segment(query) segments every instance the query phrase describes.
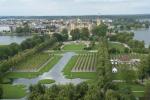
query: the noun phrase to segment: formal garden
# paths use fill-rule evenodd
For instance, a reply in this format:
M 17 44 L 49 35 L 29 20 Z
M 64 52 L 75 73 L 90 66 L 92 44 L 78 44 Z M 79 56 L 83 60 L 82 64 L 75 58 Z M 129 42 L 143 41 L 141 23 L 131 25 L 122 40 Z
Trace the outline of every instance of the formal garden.
M 98 27 L 94 30 L 101 31 L 93 35 L 99 36 L 101 33 L 100 37 L 89 40 L 87 35 L 85 38 L 78 29 L 71 31 L 72 37 L 72 41 L 62 40 L 64 39 L 63 34 L 61 39 L 60 33 L 55 33 L 53 37 L 47 36 L 36 36 L 31 39 L 27 39 L 20 44 L 13 43 L 7 46 L 1 46 L 0 48 L 1 52 L 0 55 L 1 63 L 0 61 L 1 83 L 1 87 L 4 91 L 3 92 L 2 98 L 7 99 L 11 98 L 16 99 L 24 98 L 26 96 L 32 100 L 36 100 L 39 95 L 41 100 L 46 97 L 52 98 L 65 100 L 64 97 L 66 97 L 66 100 L 74 100 L 73 97 L 78 99 L 93 100 L 98 100 L 94 98 L 96 97 L 104 99 L 109 95 L 114 96 L 115 100 L 129 100 L 135 97 L 144 97 L 145 86 L 149 75 L 149 56 L 147 52 L 147 49 L 143 49 L 142 53 L 140 53 L 139 48 L 143 46 L 132 46 L 125 42 L 119 39 L 114 42 L 114 40 L 120 36 L 116 37 L 110 37 L 111 42 L 104 36 L 107 34 L 103 31 L 98 30 L 107 28 L 104 24 L 103 26 Z M 87 32 L 84 28 L 82 31 Z M 8 51 L 11 47 L 12 51 Z M 74 84 L 77 80 L 78 84 Z M 50 85 L 50 88 L 45 86 Z M 73 96 L 68 96 L 69 93 Z M 77 92 L 79 88 L 79 95 Z M 18 93 L 16 96 L 16 91 Z M 101 34 L 104 32 L 105 34 Z M 115 71 L 113 70 L 115 67 Z M 31 82 L 32 84 L 28 84 Z

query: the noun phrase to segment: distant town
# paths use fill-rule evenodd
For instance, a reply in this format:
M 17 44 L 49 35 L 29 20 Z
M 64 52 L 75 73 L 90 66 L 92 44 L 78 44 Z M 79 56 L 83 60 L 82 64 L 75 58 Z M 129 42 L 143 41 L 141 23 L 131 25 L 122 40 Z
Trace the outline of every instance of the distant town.
M 126 14 L 126 16 L 122 16 L 122 22 L 119 22 L 121 19 L 119 19 L 119 16 L 69 16 L 65 16 L 61 17 L 57 16 L 56 17 L 52 16 L 42 17 L 16 17 L 0 17 L 0 35 L 16 35 L 21 36 L 35 34 L 49 34 L 58 33 L 62 32 L 63 29 L 67 29 L 68 31 L 69 37 L 71 38 L 70 32 L 72 31 L 70 30 L 86 28 L 91 32 L 92 28 L 99 25 L 102 23 L 104 23 L 108 26 L 108 30 L 109 29 L 115 30 L 113 29 L 119 30 L 117 29 L 122 30 L 127 29 L 129 30 L 137 28 L 148 28 L 150 23 L 149 21 L 150 15 L 144 15 L 136 16 L 136 15 L 132 18 L 128 18 Z M 124 22 L 126 21 L 130 21 L 130 23 L 128 24 Z M 113 34 L 116 32 L 112 32 L 108 34 Z M 139 17 L 141 16 L 145 17 L 143 18 Z M 126 25 L 123 25 L 124 24 Z

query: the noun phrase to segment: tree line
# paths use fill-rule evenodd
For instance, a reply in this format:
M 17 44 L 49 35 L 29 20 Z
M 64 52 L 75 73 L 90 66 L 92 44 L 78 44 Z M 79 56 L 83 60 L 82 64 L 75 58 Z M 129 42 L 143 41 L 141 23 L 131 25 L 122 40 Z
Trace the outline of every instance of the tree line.
M 135 40 L 133 39 L 134 35 L 134 33 L 130 32 L 118 32 L 120 33 L 116 33 L 116 35 L 113 35 L 109 36 L 110 41 L 117 41 L 122 43 L 126 43 L 131 49 L 130 53 L 132 51 L 138 53 L 148 53 L 149 51 L 149 50 L 145 48 L 145 44 L 144 41 Z
M 51 37 L 48 38 L 46 35 L 46 37 L 44 36 L 36 36 L 31 39 L 28 39 L 22 42 L 20 46 L 19 45 L 17 46 L 21 48 L 16 49 L 19 51 L 15 53 L 14 56 L 8 57 L 8 58 L 1 61 L 0 66 L 0 74 L 1 76 L 11 68 L 12 70 L 13 68 L 13 66 L 19 62 L 27 58 L 27 57 L 32 55 L 38 52 L 40 52 L 44 49 L 51 46 L 58 41 L 55 38 Z M 19 49 L 22 48 L 21 50 Z M 42 39 L 44 40 L 41 40 Z M 32 41 L 29 41 L 30 40 Z M 40 42 L 37 42 L 38 41 Z
M 45 41 L 50 37 L 48 36 L 40 36 L 36 35 L 32 37 L 25 40 L 20 44 L 14 43 L 9 44 L 11 45 L 5 45 L 0 47 L 0 60 L 4 60 L 9 58 L 13 56 L 19 52 L 21 52 L 27 49 L 33 48 L 34 47 Z

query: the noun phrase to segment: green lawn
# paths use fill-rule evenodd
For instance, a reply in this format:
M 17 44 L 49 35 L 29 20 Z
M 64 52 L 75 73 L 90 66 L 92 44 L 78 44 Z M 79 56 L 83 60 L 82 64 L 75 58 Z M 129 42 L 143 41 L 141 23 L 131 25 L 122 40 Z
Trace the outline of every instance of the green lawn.
M 87 47 L 85 45 L 80 43 L 81 44 L 77 44 L 74 43 L 70 44 L 64 45 L 63 50 L 70 50 L 68 51 L 73 50 L 71 51 L 76 50 L 83 50 L 85 48 L 83 47 Z
M 63 70 L 63 74 L 64 74 L 66 78 L 71 78 L 69 79 L 76 78 L 89 79 L 94 79 L 96 77 L 96 73 L 94 72 L 71 72 L 72 69 L 77 60 L 77 56 L 73 56 L 66 66 Z
M 133 92 L 134 95 L 138 97 L 140 97 L 144 96 L 144 93 L 145 87 L 142 85 L 134 83 L 129 84 L 125 83 L 118 83 L 119 88 L 130 87 Z
M 14 85 L 8 84 L 4 84 L 2 85 L 3 91 L 3 99 L 17 99 L 25 97 L 27 93 L 26 92 L 25 86 L 23 85 Z
M 32 56 L 26 57 L 28 58 L 20 62 L 16 65 L 15 66 L 15 70 L 31 70 L 35 69 L 35 70 L 41 67 L 42 65 L 43 64 L 49 59 L 53 56 L 51 55 L 50 55 L 47 53 L 38 53 Z
M 55 82 L 55 80 L 48 79 L 45 79 L 41 80 L 37 83 L 44 84 L 50 84 Z
M 61 56 L 54 56 L 50 62 L 38 72 L 10 72 L 5 75 L 5 78 L 34 78 L 43 73 L 48 71 L 60 60 Z

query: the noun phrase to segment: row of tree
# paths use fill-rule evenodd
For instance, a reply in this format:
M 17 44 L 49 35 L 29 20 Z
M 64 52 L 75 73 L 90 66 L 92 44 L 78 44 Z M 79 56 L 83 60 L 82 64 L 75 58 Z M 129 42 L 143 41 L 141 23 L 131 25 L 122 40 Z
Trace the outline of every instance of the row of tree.
M 135 100 L 135 98 L 132 93 L 130 89 L 131 88 L 126 88 L 120 89 L 117 85 L 117 84 L 112 81 L 113 76 L 112 73 L 112 66 L 110 62 L 110 57 L 108 51 L 108 42 L 106 38 L 101 38 L 98 51 L 97 66 L 96 70 L 97 74 L 96 84 L 94 84 L 95 90 L 94 92 L 90 92 L 89 94 L 91 95 L 91 100 Z M 95 97 L 90 94 L 97 95 L 98 98 L 96 99 L 92 97 Z M 94 91 L 94 88 L 93 89 Z M 124 91 L 125 90 L 127 91 Z
M 15 56 L 7 58 L 9 59 L 3 60 L 0 64 L 0 75 L 2 75 L 10 69 L 13 69 L 13 65 L 14 66 L 19 62 L 25 59 L 29 56 L 31 56 L 36 53 L 39 52 L 40 52 L 44 49 L 48 47 L 53 46 L 53 44 L 54 44 L 58 41 L 54 38 L 51 38 L 47 39 L 43 42 L 37 45 L 30 49 L 26 49 L 22 51 L 17 53 L 16 55 L 15 53 Z
M 19 52 L 21 52 L 27 49 L 33 48 L 34 47 L 47 40 L 51 37 L 47 36 L 38 36 L 36 35 L 31 38 L 29 38 L 25 40 L 20 44 L 14 43 L 9 44 L 11 45 L 1 46 L 0 49 L 0 60 L 4 60 L 9 58 L 15 55 Z
M 131 49 L 133 52 L 142 53 L 148 53 L 148 49 L 145 48 L 145 45 L 144 41 L 140 41 L 136 40 L 133 39 L 134 35 L 134 33 L 130 32 L 119 32 L 121 33 L 116 33 L 116 35 L 113 35 L 109 36 L 110 40 L 111 41 L 118 41 L 119 42 L 128 44 L 128 45 Z
M 104 24 L 100 24 L 102 25 L 96 26 L 91 30 L 91 33 L 88 28 L 86 28 L 78 29 L 78 28 L 71 30 L 70 34 L 72 38 L 73 41 L 78 40 L 98 40 L 99 36 L 100 37 L 106 36 L 107 30 L 108 32 L 108 27 Z M 58 33 L 55 33 L 52 35 L 56 37 L 58 41 L 67 41 L 69 37 L 68 33 L 69 35 L 69 33 L 67 29 L 63 29 L 62 32 Z

